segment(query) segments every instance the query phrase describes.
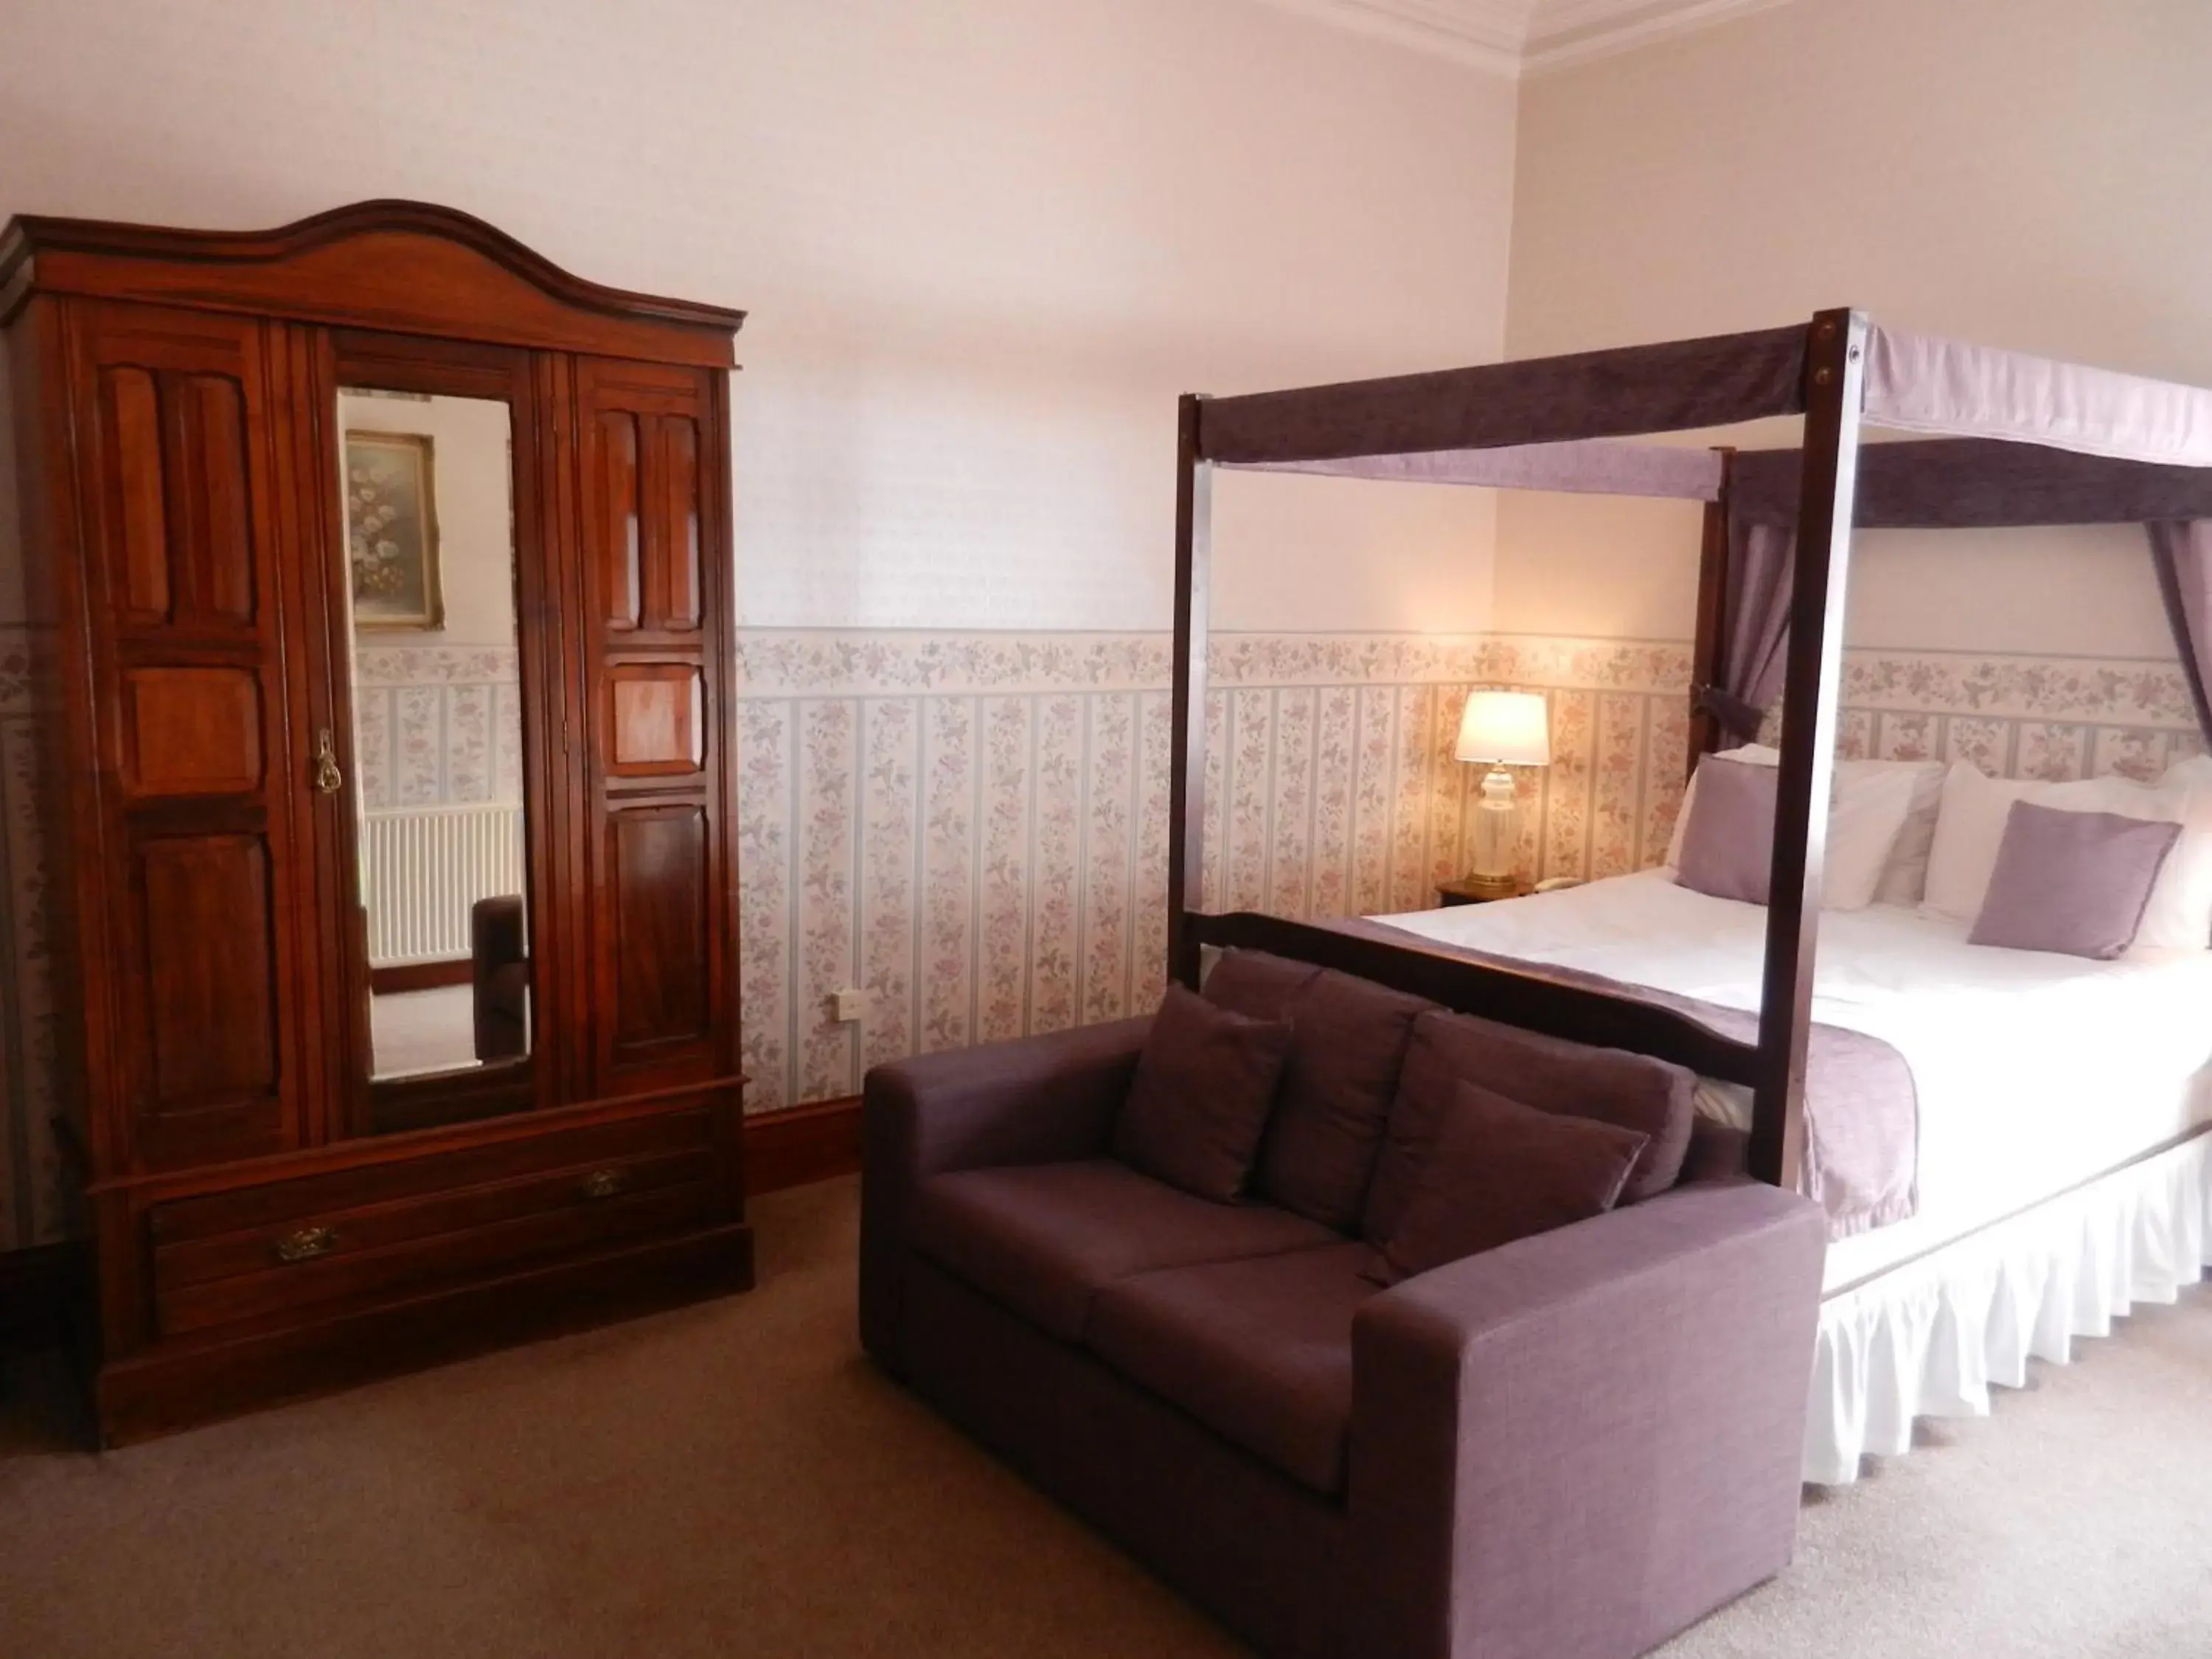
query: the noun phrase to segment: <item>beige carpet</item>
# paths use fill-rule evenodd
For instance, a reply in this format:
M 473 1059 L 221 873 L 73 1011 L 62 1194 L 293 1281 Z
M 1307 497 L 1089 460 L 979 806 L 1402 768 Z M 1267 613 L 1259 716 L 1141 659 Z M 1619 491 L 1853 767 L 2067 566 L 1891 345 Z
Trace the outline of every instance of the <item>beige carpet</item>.
M 471 1363 L 95 1459 L 59 1444 L 52 1377 L 19 1366 L 0 1413 L 0 1652 L 11 1659 L 298 1659 L 745 1656 L 1206 1656 L 1237 1650 L 1202 1618 L 875 1374 L 857 1354 L 851 1324 L 854 1192 L 849 1182 L 779 1195 L 758 1205 L 764 1277 L 755 1294 Z M 1822 1659 L 2212 1655 L 2212 1295 L 2198 1291 L 2179 1308 L 2148 1311 L 1982 1421 L 1935 1431 L 1929 1448 L 1805 1510 L 1796 1567 L 1666 1650 L 1669 1659 L 1819 1653 Z
M 371 997 L 372 1049 L 377 1077 L 392 1077 L 471 1068 L 477 1064 L 474 1044 L 474 994 L 471 986 L 460 985 L 418 991 L 382 994 Z

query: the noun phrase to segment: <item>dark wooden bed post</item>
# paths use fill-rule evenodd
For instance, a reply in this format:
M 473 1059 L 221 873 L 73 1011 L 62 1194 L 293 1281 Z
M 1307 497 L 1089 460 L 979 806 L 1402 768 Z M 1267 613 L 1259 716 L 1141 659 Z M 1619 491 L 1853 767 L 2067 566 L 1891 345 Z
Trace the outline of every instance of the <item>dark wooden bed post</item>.
M 1699 758 L 1720 747 L 1721 730 L 1717 721 L 1699 702 L 1700 692 L 1719 680 L 1724 656 L 1731 545 L 1729 529 L 1730 489 L 1737 451 L 1733 447 L 1716 447 L 1723 469 L 1718 496 L 1705 506 L 1691 683 L 1692 704 L 1685 776 L 1693 774 Z
M 1171 750 L 1167 919 L 1168 975 L 1195 990 L 1199 983 L 1200 942 L 1189 921 L 1191 909 L 1202 897 L 1202 866 L 1206 810 L 1207 604 L 1210 574 L 1210 464 L 1201 455 L 1200 424 L 1202 397 L 1187 393 L 1180 398 L 1176 521 L 1176 584 L 1171 704 Z
M 1803 465 L 1784 696 L 1784 719 L 1762 990 L 1759 1065 L 1748 1159 L 1751 1174 L 1774 1185 L 1793 1186 L 1802 1164 L 1803 1097 L 1829 799 L 1837 736 L 1847 577 L 1852 533 L 1868 323 L 1863 313 L 1836 309 L 1814 318 L 1807 350 Z

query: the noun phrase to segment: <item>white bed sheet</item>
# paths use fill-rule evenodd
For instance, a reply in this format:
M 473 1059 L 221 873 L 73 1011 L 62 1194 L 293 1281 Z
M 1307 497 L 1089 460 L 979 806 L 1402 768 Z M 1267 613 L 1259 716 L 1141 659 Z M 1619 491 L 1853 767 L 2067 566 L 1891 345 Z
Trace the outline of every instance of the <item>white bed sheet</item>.
M 1826 1274 L 1828 1289 L 1838 1289 L 2093 1176 L 2212 1117 L 2212 951 L 2167 952 L 2110 963 L 1966 944 L 1966 925 L 1881 904 L 1821 916 L 1814 1011 L 1816 1020 L 1864 1032 L 1893 1044 L 1911 1066 L 1920 1102 L 1919 1212 L 1912 1219 L 1831 1243 Z M 1577 969 L 1749 1011 L 1759 1006 L 1765 909 L 1692 891 L 1656 869 L 1514 901 L 1384 916 L 1376 920 L 1449 944 Z M 1748 1091 L 1711 1080 L 1699 1091 L 1699 1110 L 1740 1126 L 1748 1122 Z

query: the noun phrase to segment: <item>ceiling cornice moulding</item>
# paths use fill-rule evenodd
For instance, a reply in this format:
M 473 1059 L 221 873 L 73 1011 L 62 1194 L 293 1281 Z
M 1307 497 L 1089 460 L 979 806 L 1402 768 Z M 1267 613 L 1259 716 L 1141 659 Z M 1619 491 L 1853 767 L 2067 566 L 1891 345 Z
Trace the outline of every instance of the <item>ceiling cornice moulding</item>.
M 1270 3 L 1359 33 L 1508 77 L 1519 76 L 1529 9 L 1537 0 L 1267 0 Z
M 1789 0 L 1269 0 L 1270 3 L 1369 36 L 1510 78 L 1549 71 L 1614 54 L 1783 3 Z
M 1789 0 L 1537 0 L 1534 25 L 1522 46 L 1521 65 L 1523 75 L 1539 75 L 1595 59 L 1633 51 L 1660 40 L 1700 30 L 1745 15 L 1789 3 Z

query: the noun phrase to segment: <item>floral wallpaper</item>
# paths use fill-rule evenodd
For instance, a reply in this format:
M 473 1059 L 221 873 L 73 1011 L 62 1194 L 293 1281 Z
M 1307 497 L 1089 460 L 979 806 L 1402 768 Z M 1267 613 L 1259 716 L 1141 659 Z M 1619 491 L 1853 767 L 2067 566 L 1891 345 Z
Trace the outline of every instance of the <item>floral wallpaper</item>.
M 510 646 L 368 646 L 357 647 L 354 692 L 356 726 L 355 763 L 367 811 L 382 813 L 416 806 L 520 800 L 522 793 L 521 738 L 517 652 Z
M 868 1066 L 894 1057 L 1122 1016 L 1158 1000 L 1164 953 L 1169 642 L 1165 635 L 748 630 L 741 639 L 741 918 L 750 1110 L 851 1094 Z M 1540 689 L 1551 701 L 1554 761 L 1522 774 L 1523 866 L 1531 876 L 1618 874 L 1661 860 L 1679 806 L 1687 739 L 1688 644 L 1524 636 L 1217 635 L 1211 659 L 1204 901 L 1302 916 L 1389 912 L 1431 905 L 1434 884 L 1462 872 L 1475 777 L 1450 751 L 1466 694 L 1477 685 Z M 1850 754 L 1971 759 L 1994 773 L 2063 777 L 2112 771 L 2148 776 L 2199 745 L 2185 684 L 2175 664 L 1878 651 L 1847 654 L 1844 750 Z M 851 1025 L 830 1018 L 836 990 L 863 989 L 866 1014 Z
M 1121 1017 L 1155 1004 L 1164 981 L 1170 660 L 1165 635 L 875 634 L 751 630 L 741 641 L 741 965 L 746 996 L 745 1060 L 752 1110 L 853 1093 L 867 1066 L 892 1058 Z M 1425 904 L 1435 880 L 1457 873 L 1470 784 L 1449 750 L 1483 647 L 1473 637 L 1228 636 L 1215 641 L 1208 711 L 1216 728 L 1206 848 L 1206 890 L 1222 902 L 1317 915 Z M 866 1015 L 851 1025 L 830 1018 L 835 992 L 863 989 Z
M 750 1110 L 853 1093 L 867 1066 L 897 1056 L 1116 1018 L 1158 1001 L 1164 958 L 1169 646 L 1166 635 L 748 630 L 739 639 L 741 945 Z M 1553 764 L 1522 773 L 1524 866 L 1533 875 L 1620 873 L 1660 859 L 1679 803 L 1686 736 L 1686 644 L 1520 636 L 1218 635 L 1212 654 L 1204 891 L 1206 902 L 1318 916 L 1422 908 L 1462 864 L 1475 770 L 1450 758 L 1466 693 L 1478 684 L 1544 690 L 1553 707 Z M 1969 759 L 1995 773 L 2061 778 L 2113 771 L 2146 777 L 2200 746 L 2180 670 L 2172 663 L 1856 650 L 1845 659 L 1845 753 Z M 28 633 L 0 623 L 0 1248 L 62 1237 L 71 1225 L 51 1127 L 56 1100 L 52 1000 L 44 943 L 45 860 L 33 817 Z M 520 777 L 513 652 L 390 646 L 363 653 L 362 775 L 380 807 L 503 798 Z M 866 1017 L 850 1025 L 830 1018 L 832 993 L 861 988 Z

